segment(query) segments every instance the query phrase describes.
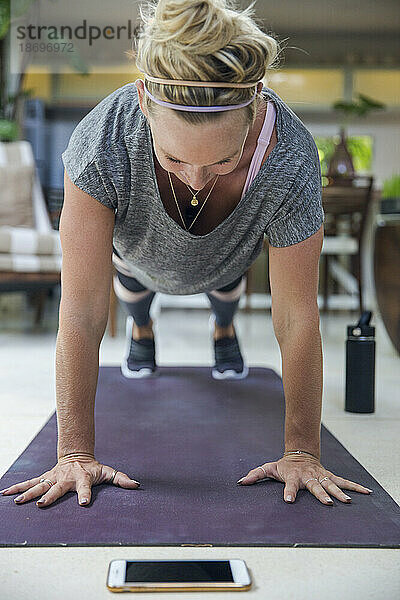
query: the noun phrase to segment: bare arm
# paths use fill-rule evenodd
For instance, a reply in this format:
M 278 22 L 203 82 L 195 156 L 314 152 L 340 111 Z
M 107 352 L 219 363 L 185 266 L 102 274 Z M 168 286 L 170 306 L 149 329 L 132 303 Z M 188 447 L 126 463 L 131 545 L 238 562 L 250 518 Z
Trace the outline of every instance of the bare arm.
M 285 427 L 285 450 L 304 450 L 320 458 L 320 435 L 323 381 L 323 359 L 321 338 L 319 328 L 319 313 L 317 301 L 318 287 L 318 269 L 323 240 L 323 224 L 320 229 L 304 241 L 288 247 L 278 248 L 270 246 L 269 250 L 272 305 L 272 317 L 275 334 L 280 347 L 282 359 L 282 377 L 286 404 Z
M 94 423 L 94 409 L 99 367 L 99 348 L 107 325 L 110 289 L 112 274 L 112 239 L 115 216 L 114 212 L 74 185 L 65 171 L 64 180 L 64 203 L 60 221 L 60 233 L 63 255 L 61 279 L 62 292 L 59 313 L 59 326 L 56 344 L 56 359 L 55 363 L 58 440 L 57 454 L 58 459 L 68 453 L 80 451 L 94 453 L 95 438 Z

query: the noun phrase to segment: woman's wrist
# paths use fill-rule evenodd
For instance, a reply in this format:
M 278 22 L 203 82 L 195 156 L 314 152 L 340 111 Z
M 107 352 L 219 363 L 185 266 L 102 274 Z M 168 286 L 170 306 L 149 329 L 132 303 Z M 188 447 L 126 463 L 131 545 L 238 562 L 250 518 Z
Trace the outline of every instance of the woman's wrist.
M 66 462 L 80 459 L 81 460 L 95 460 L 94 453 L 84 452 L 71 452 L 58 457 L 58 462 Z
M 320 460 L 320 457 L 314 454 L 307 451 L 301 450 L 288 450 L 283 453 L 283 456 L 302 455 L 301 454 L 309 455 L 317 459 L 318 460 Z

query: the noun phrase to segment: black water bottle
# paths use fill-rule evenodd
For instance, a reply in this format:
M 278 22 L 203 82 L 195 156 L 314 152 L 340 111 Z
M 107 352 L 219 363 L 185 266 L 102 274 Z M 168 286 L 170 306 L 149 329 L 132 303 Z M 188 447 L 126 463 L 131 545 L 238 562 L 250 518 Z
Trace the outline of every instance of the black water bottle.
M 371 311 L 363 311 L 357 324 L 352 326 L 347 326 L 346 355 L 346 378 L 345 411 L 356 413 L 374 413 L 375 387 L 375 327 L 369 325 L 370 320 L 372 315 Z

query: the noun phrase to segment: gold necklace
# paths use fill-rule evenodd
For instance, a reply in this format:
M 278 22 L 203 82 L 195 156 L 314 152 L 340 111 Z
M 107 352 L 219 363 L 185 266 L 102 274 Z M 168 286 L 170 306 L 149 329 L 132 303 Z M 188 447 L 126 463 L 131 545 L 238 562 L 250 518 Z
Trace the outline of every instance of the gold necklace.
M 193 206 L 197 206 L 198 204 L 198 200 L 196 196 L 205 186 L 199 190 L 195 193 L 185 182 L 186 187 L 188 188 L 192 195 L 191 205 Z
M 188 188 L 192 195 L 191 205 L 193 206 L 197 206 L 198 204 L 198 200 L 196 196 L 202 190 L 198 190 L 197 193 L 194 193 L 189 186 L 185 183 L 186 187 Z
M 168 170 L 168 175 L 175 202 L 180 216 L 184 227 L 187 231 L 189 231 L 198 217 L 200 213 L 204 207 L 214 187 L 219 176 L 219 174 L 217 175 L 215 180 L 207 196 L 193 221 L 192 222 L 189 227 L 186 227 L 185 221 L 184 220 L 176 197 L 171 178 L 170 173 Z M 194 195 L 192 199 L 192 206 L 193 204 L 193 200 L 194 198 L 198 204 L 197 197 L 196 199 Z

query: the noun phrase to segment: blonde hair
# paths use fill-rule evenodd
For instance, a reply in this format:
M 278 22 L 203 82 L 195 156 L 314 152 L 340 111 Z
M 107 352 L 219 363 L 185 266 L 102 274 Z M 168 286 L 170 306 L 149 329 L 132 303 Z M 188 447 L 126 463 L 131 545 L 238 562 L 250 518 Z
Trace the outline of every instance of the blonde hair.
M 187 80 L 240 82 L 259 81 L 265 79 L 268 70 L 272 70 L 280 49 L 277 40 L 263 32 L 252 17 L 254 2 L 242 12 L 235 10 L 235 0 L 154 0 L 140 5 L 141 24 L 136 28 L 131 56 L 135 58 L 137 68 L 142 72 L 156 77 Z M 146 80 L 146 85 L 151 94 L 160 99 L 177 104 L 205 106 L 237 104 L 250 100 L 254 93 L 254 88 L 219 88 L 161 84 Z M 206 123 L 222 117 L 227 111 L 201 113 L 161 107 L 175 112 L 186 122 L 192 124 Z M 258 93 L 254 101 L 244 108 L 228 111 L 245 117 L 245 125 L 252 125 L 257 115 L 258 99 L 262 95 Z M 156 116 L 159 106 L 144 93 L 144 105 L 151 117 Z

